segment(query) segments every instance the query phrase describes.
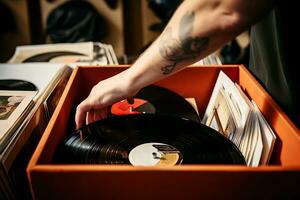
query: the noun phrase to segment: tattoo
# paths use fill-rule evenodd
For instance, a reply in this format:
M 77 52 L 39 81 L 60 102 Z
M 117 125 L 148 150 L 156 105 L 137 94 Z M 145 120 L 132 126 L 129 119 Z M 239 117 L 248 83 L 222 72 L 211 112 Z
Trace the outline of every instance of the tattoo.
M 191 12 L 184 15 L 181 20 L 179 26 L 179 40 L 172 37 L 172 27 L 167 27 L 162 36 L 161 37 L 159 49 L 161 56 L 167 60 L 173 62 L 167 66 L 161 67 L 161 71 L 166 75 L 171 73 L 175 68 L 178 63 L 184 60 L 193 59 L 197 58 L 201 52 L 205 50 L 208 46 L 209 42 L 209 37 L 195 37 L 191 36 L 193 29 L 193 25 L 195 18 L 195 13 Z
M 176 66 L 177 62 L 172 63 L 174 64 L 167 65 L 163 67 L 161 67 L 161 71 L 163 71 L 163 74 L 166 75 L 171 73 Z

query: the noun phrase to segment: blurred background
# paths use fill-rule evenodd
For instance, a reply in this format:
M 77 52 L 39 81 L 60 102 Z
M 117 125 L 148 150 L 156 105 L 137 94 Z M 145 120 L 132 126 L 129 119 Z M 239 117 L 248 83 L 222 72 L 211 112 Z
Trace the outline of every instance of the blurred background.
M 0 62 L 5 62 L 13 56 L 16 47 L 20 45 L 48 44 L 55 43 L 72 43 L 88 41 L 100 42 L 112 45 L 116 54 L 120 64 L 130 64 L 136 59 L 138 55 L 150 45 L 161 32 L 177 7 L 178 7 L 183 0 L 0 0 L 0 18 L 1 22 L 0 35 Z M 249 35 L 247 31 L 232 41 L 227 44 L 216 52 L 219 56 L 223 64 L 243 64 L 248 65 Z

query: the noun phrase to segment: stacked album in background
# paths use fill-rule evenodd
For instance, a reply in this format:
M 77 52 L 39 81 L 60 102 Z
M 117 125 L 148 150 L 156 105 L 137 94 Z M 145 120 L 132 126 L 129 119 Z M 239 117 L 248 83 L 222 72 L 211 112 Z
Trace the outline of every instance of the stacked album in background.
M 238 85 L 234 83 L 221 71 L 219 75 L 211 97 L 202 121 L 202 123 L 218 131 L 235 144 L 244 156 L 248 166 L 256 166 L 268 164 L 275 143 L 276 137 L 270 126 L 268 124 L 259 110 L 254 101 L 250 100 Z
M 83 66 L 91 65 L 96 66 L 113 65 L 118 64 L 117 58 L 111 45 L 95 42 L 84 42 L 82 43 L 67 43 L 18 46 L 12 58 L 6 63 L 0 64 L 0 189 L 0 199 L 16 199 L 16 197 L 21 197 L 26 199 L 29 194 L 29 189 L 25 174 L 25 169 L 28 161 L 42 132 L 46 126 L 59 100 L 73 68 L 78 65 Z
M 91 65 L 95 66 L 100 65 L 113 65 L 118 64 L 118 62 L 114 51 L 112 45 L 95 42 L 82 42 L 80 43 L 64 43 L 52 44 L 34 45 L 18 46 L 15 51 L 14 55 L 12 57 L 8 62 L 11 63 L 18 63 L 41 62 L 60 63 L 64 63 L 74 67 L 78 65 L 84 66 L 85 65 Z
M 14 135 L 18 132 L 17 129 L 26 124 L 37 109 L 37 104 L 43 104 L 45 100 L 54 89 L 58 82 L 66 71 L 70 71 L 69 68 L 62 64 L 49 64 L 27 63 L 25 64 L 0 64 L 0 122 L 1 126 L 0 131 L 0 154 Z
M 84 42 L 80 43 L 67 43 L 19 46 L 17 47 L 13 56 L 7 63 L 0 64 L 0 189 L 0 199 L 16 199 L 21 197 L 25 199 L 30 196 L 28 185 L 25 174 L 25 169 L 31 155 L 42 133 L 55 109 L 70 75 L 74 67 L 79 66 L 95 66 L 114 65 L 118 64 L 117 58 L 111 45 L 97 42 Z
M 3 195 L 9 195 L 4 197 L 0 195 L 0 199 L 13 199 L 20 193 L 19 186 L 22 187 L 27 183 L 22 179 L 25 172 L 26 159 L 34 147 L 35 142 L 34 139 L 39 139 L 39 130 L 47 125 L 50 114 L 46 109 L 50 105 L 48 99 L 51 97 L 54 90 L 65 82 L 72 70 L 64 64 L 48 63 L 24 63 L 22 64 L 0 64 L 0 174 L 1 176 L 0 185 L 3 185 Z M 31 134 L 30 130 L 35 131 L 35 134 Z
M 33 105 L 33 99 L 37 92 L 38 91 L 16 91 L 4 90 L 0 90 L 0 153 L 2 150 L 6 145 L 12 132 L 19 127 L 24 120 L 26 116 L 32 107 Z

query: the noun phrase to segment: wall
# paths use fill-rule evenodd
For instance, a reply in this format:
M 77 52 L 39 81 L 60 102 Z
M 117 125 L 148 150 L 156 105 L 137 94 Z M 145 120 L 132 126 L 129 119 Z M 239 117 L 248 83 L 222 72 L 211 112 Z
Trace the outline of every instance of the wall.
M 87 0 L 91 2 L 94 6 L 104 18 L 107 23 L 108 30 L 108 34 L 102 42 L 105 43 L 112 44 L 117 55 L 119 57 L 125 54 L 136 56 L 160 34 L 149 30 L 149 26 L 160 21 L 149 8 L 146 0 L 139 1 L 135 0 L 119 0 L 116 9 L 110 9 L 106 4 L 104 0 Z M 17 32 L 6 34 L 0 34 L 0 40 L 1 44 L 0 49 L 1 54 L 0 57 L 0 61 L 5 61 L 13 55 L 16 46 L 21 45 L 51 42 L 49 39 L 44 40 L 46 23 L 47 17 L 52 10 L 68 0 L 31 0 L 30 2 L 35 5 L 40 9 L 41 19 L 34 18 L 34 25 L 41 22 L 41 27 L 30 27 L 29 13 L 28 9 L 27 0 L 0 0 L 2 2 L 9 6 L 12 10 L 16 20 L 18 29 Z M 29 31 L 34 29 L 36 35 L 32 35 L 31 31 Z M 126 13 L 131 13 L 129 17 L 126 17 Z
M 155 23 L 160 22 L 159 18 L 155 16 L 155 14 L 148 8 L 147 1 L 142 1 L 141 7 L 142 13 L 145 13 L 142 16 L 142 21 L 143 45 L 147 45 L 148 44 L 157 38 L 159 34 L 160 33 L 156 32 L 149 30 L 149 26 Z
M 16 46 L 19 45 L 29 44 L 30 42 L 30 37 L 29 20 L 27 8 L 27 4 L 26 0 L 0 0 L 3 4 L 10 8 L 13 15 L 15 19 L 17 30 L 13 32 L 3 33 L 0 34 L 0 62 L 4 62 L 10 58 L 13 54 Z M 3 24 L 5 19 L 1 19 L 1 21 Z

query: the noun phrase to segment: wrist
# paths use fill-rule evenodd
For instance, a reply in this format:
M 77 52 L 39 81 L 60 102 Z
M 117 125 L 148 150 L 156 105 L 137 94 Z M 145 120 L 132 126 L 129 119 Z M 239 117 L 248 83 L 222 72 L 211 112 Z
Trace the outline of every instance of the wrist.
M 143 86 L 139 84 L 138 78 L 139 77 L 135 75 L 134 70 L 130 70 L 130 68 L 126 70 L 122 74 L 123 77 L 121 83 L 123 86 L 125 90 L 126 95 L 129 97 L 131 97 L 137 94 L 138 92 Z

